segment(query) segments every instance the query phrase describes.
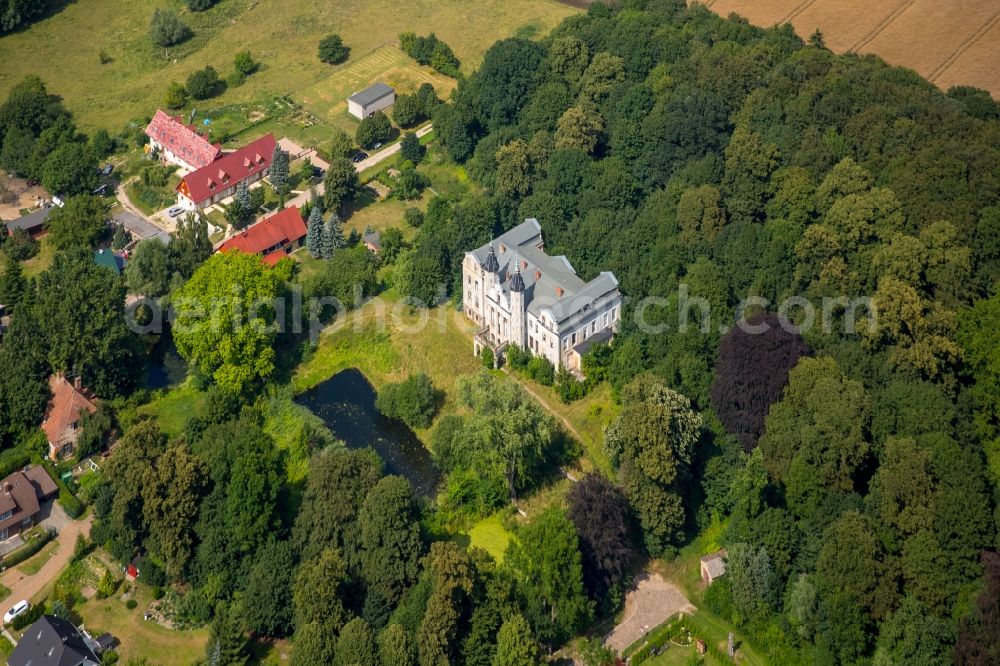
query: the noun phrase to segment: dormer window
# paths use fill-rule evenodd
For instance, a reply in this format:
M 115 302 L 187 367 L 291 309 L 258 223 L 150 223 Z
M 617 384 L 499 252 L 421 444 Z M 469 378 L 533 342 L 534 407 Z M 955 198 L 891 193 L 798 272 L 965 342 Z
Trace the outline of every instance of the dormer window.
M 500 246 L 500 252 L 501 254 L 505 253 L 507 248 L 506 247 L 503 243 L 500 243 L 499 248 Z
M 249 158 L 244 158 L 244 165 L 245 167 L 250 168 L 252 165 L 251 160 L 250 162 Z
M 209 178 L 207 182 L 208 183 L 208 187 L 210 190 L 214 190 L 216 186 L 215 182 L 213 180 Z
M 264 163 L 264 159 L 259 153 L 255 155 L 255 160 L 257 164 L 262 164 Z

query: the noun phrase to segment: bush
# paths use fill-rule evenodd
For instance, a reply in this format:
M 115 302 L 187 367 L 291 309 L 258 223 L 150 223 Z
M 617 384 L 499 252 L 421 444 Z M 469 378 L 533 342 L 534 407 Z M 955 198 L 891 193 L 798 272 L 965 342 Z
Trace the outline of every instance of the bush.
M 100 599 L 108 598 L 114 594 L 118 586 L 119 581 L 114 577 L 110 570 L 106 570 L 97 585 L 97 598 Z
M 341 37 L 336 34 L 331 34 L 320 41 L 318 51 L 318 56 L 321 61 L 330 64 L 338 64 L 347 59 L 350 49 L 344 45 Z
M 29 541 L 24 545 L 8 554 L 2 558 L 2 563 L 5 568 L 10 568 L 25 561 L 39 552 L 56 534 L 48 530 L 42 529 L 38 538 Z
M 17 261 L 24 261 L 33 257 L 39 252 L 39 243 L 31 238 L 29 234 L 23 229 L 16 229 L 12 235 L 3 243 L 4 251 L 7 256 Z
M 406 209 L 404 213 L 404 221 L 410 226 L 414 228 L 418 228 L 423 224 L 424 218 L 424 213 L 418 208 L 412 207 Z
M 375 407 L 386 417 L 400 420 L 412 427 L 425 428 L 430 426 L 439 402 L 439 393 L 435 390 L 429 377 L 423 373 L 408 376 L 403 382 L 387 384 L 378 394 Z
M 139 573 L 137 578 L 138 582 L 157 588 L 165 586 L 168 581 L 165 573 L 162 568 L 147 558 L 143 558 L 139 565 Z
M 410 31 L 399 36 L 401 49 L 420 64 L 429 65 L 436 70 L 451 76 L 457 76 L 460 66 L 460 62 L 451 49 L 446 43 L 440 40 L 432 33 L 426 37 L 419 37 Z
M 423 158 L 425 151 L 424 146 L 420 144 L 419 140 L 414 133 L 406 133 L 401 141 L 400 152 L 402 159 L 417 164 Z
M 553 364 L 547 358 L 539 356 L 532 356 L 525 369 L 528 376 L 539 383 L 546 386 L 551 386 L 554 382 L 554 376 L 555 372 Z
M 249 51 L 243 51 L 236 54 L 234 61 L 234 67 L 237 72 L 244 76 L 248 76 L 256 72 L 259 66 L 257 62 L 254 61 Z
M 481 362 L 484 368 L 489 369 L 494 369 L 495 363 L 495 357 L 492 349 L 488 347 L 484 347 L 481 351 L 480 358 L 481 356 Z
M 30 453 L 26 450 L 22 448 L 14 448 L 0 453 L 0 478 L 5 477 L 14 472 L 21 469 L 29 464 L 31 459 Z
M 45 604 L 41 602 L 32 607 L 27 611 L 12 620 L 11 625 L 13 629 L 18 631 L 32 624 L 43 616 L 45 612 Z
M 197 12 L 206 10 L 212 7 L 219 0 L 187 0 L 186 4 L 190 10 Z
M 84 513 L 84 505 L 65 487 L 61 487 L 58 497 L 58 500 L 68 515 L 74 519 L 78 518 Z
M 163 598 L 164 592 L 162 588 L 157 586 L 151 588 L 151 595 L 154 600 L 159 600 Z
M 186 88 L 191 97 L 197 100 L 202 100 L 207 99 L 221 93 L 222 83 L 215 69 L 209 65 L 203 69 L 193 72 L 188 78 L 186 84 Z
M 138 602 L 134 599 L 129 599 L 126 603 L 126 608 L 130 610 L 132 610 L 136 608 L 138 604 Z
M 191 37 L 192 32 L 178 17 L 176 13 L 165 9 L 156 9 L 152 16 L 150 27 L 150 34 L 154 44 L 164 47 L 172 46 L 180 43 Z
M 392 126 L 387 116 L 381 111 L 377 111 L 369 117 L 362 120 L 358 126 L 355 137 L 358 144 L 365 148 L 369 148 L 379 143 L 382 143 L 388 140 L 392 132 Z

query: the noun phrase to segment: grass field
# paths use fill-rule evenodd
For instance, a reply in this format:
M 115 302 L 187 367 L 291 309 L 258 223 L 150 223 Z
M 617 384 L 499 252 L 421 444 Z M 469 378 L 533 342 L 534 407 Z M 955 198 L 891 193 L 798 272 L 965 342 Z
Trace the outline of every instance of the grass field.
M 203 659 L 209 632 L 207 628 L 183 631 L 170 630 L 154 622 L 145 621 L 142 615 L 153 599 L 149 591 L 144 585 L 134 585 L 132 596 L 138 603 L 136 608 L 128 609 L 118 594 L 103 600 L 93 598 L 75 606 L 74 611 L 78 613 L 89 631 L 95 636 L 104 631 L 111 631 L 121 642 L 116 649 L 123 664 L 143 657 L 160 666 L 187 666 Z
M 1000 5 L 994 0 L 964 0 L 959 3 L 929 0 L 704 0 L 704 4 L 719 15 L 740 14 L 756 25 L 767 26 L 790 22 L 800 36 L 807 38 L 818 28 L 822 32 L 826 46 L 837 52 L 875 53 L 891 64 L 910 67 L 944 89 L 956 85 L 971 85 L 990 91 L 996 99 L 1000 97 Z
M 118 131 L 127 120 L 151 117 L 171 81 L 184 82 L 190 73 L 211 63 L 225 79 L 231 72 L 234 52 L 246 48 L 261 65 L 260 71 L 219 97 L 196 105 L 204 111 L 237 103 L 253 103 L 302 90 L 327 79 L 337 70 L 317 60 L 317 42 L 329 33 L 340 33 L 352 54 L 347 66 L 408 30 L 424 35 L 432 31 L 451 46 L 468 73 L 477 66 L 485 50 L 498 39 L 515 34 L 540 37 L 577 9 L 553 0 L 490 0 L 472 3 L 465 0 L 416 0 L 403 6 L 389 0 L 342 0 L 323 4 L 306 0 L 223 0 L 206 12 L 192 13 L 181 0 L 79 0 L 67 3 L 61 11 L 27 29 L 0 39 L 0 96 L 27 74 L 38 74 L 75 114 L 78 124 L 87 131 L 101 126 Z M 153 46 L 147 32 L 153 9 L 166 6 L 175 9 L 195 33 L 191 40 L 168 50 Z M 101 51 L 111 60 L 101 65 Z
M 428 67 L 420 66 L 400 50 L 395 44 L 387 43 L 337 69 L 329 76 L 321 81 L 298 92 L 293 96 L 310 112 L 353 136 L 359 121 L 347 113 L 346 97 L 376 82 L 383 82 L 394 88 L 397 93 L 413 93 L 423 82 L 433 85 L 440 98 L 446 99 L 456 84 L 455 80 L 440 74 Z

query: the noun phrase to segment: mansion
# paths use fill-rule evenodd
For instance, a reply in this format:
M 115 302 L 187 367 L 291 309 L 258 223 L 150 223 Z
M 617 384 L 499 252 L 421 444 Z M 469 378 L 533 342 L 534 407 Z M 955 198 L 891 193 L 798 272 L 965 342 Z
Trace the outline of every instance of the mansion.
M 583 282 L 565 256 L 550 256 L 545 253 L 540 224 L 536 219 L 528 219 L 488 244 L 466 253 L 463 263 L 463 304 L 465 316 L 481 326 L 474 339 L 474 352 L 477 356 L 488 346 L 499 359 L 508 345 L 516 345 L 548 359 L 557 369 L 564 368 L 581 377 L 581 358 L 594 343 L 608 341 L 617 328 L 621 315 L 622 299 L 617 280 L 611 272 L 603 272 L 589 282 Z

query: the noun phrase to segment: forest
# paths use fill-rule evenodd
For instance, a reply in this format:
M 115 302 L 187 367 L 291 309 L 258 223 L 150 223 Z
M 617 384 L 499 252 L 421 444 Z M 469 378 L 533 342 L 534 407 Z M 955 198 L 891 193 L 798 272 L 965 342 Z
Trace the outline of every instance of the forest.
M 347 450 L 311 419 L 289 433 L 271 428 L 280 377 L 311 343 L 273 328 L 280 314 L 265 307 L 237 336 L 232 327 L 184 326 L 207 302 L 237 291 L 247 302 L 281 296 L 300 281 L 288 260 L 269 270 L 252 256 L 212 254 L 205 225 L 184 221 L 169 248 L 142 244 L 123 279 L 94 264 L 87 224 L 64 230 L 53 266 L 31 281 L 11 267 L 0 279 L 16 317 L 0 348 L 0 439 L 7 448 L 28 447 L 45 408 L 47 374 L 74 369 L 115 407 L 119 443 L 87 498 L 96 516 L 91 539 L 123 563 L 142 554 L 141 581 L 171 595 L 178 627 L 211 626 L 205 662 L 246 664 L 249 638 L 292 641 L 292 664 L 530 666 L 615 615 L 635 572 L 651 561 L 667 561 L 711 529 L 727 551 L 727 573 L 704 592 L 706 610 L 737 627 L 773 664 L 991 664 L 1000 662 L 1000 357 L 1000 106 L 984 92 L 964 87 L 942 92 L 912 72 L 867 56 L 839 56 L 783 27 L 764 30 L 677 0 L 627 0 L 615 7 L 596 2 L 539 41 L 506 38 L 487 50 L 478 72 L 460 79 L 451 100 L 432 109 L 436 140 L 478 186 L 460 199 L 432 198 L 414 236 L 392 260 L 392 288 L 425 304 L 458 303 L 463 254 L 530 216 L 540 220 L 549 254 L 565 254 L 585 279 L 610 269 L 629 298 L 618 335 L 585 358 L 588 383 L 560 394 L 568 401 L 607 381 L 620 408 L 603 433 L 608 468 L 581 477 L 566 494 L 518 523 L 502 560 L 450 537 L 447 528 L 456 516 L 483 517 L 536 491 L 580 450 L 555 417 L 500 373 L 484 370 L 456 381 L 458 413 L 434 419 L 440 397 L 427 375 L 414 375 L 379 394 L 379 409 L 429 432 L 430 451 L 444 478 L 438 498 L 420 498 L 370 450 Z M 174 302 L 179 324 L 172 338 L 205 399 L 175 434 L 135 408 L 148 399 L 138 375 L 159 341 L 126 330 L 125 292 Z M 95 162 L 91 148 L 37 80 L 17 88 L 0 110 L 4 157 L 34 166 L 48 136 Z M 307 294 L 337 294 L 349 310 L 380 289 L 375 262 L 362 247 L 338 249 L 320 272 L 302 281 Z M 810 323 L 804 304 L 833 301 L 830 326 Z M 869 297 L 874 319 L 853 321 L 847 303 Z M 95 215 L 82 194 L 66 205 L 82 221 Z M 23 124 L 30 108 L 50 108 L 44 127 Z M 553 379 L 515 353 L 510 365 Z M 608 666 L 611 656 L 595 648 L 587 666 Z M 700 299 L 709 309 L 685 309 L 681 294 Z M 304 479 L 289 475 L 292 461 L 307 461 Z M 41 162 L 39 174 L 63 171 Z M 304 316 L 327 321 L 325 309 Z

